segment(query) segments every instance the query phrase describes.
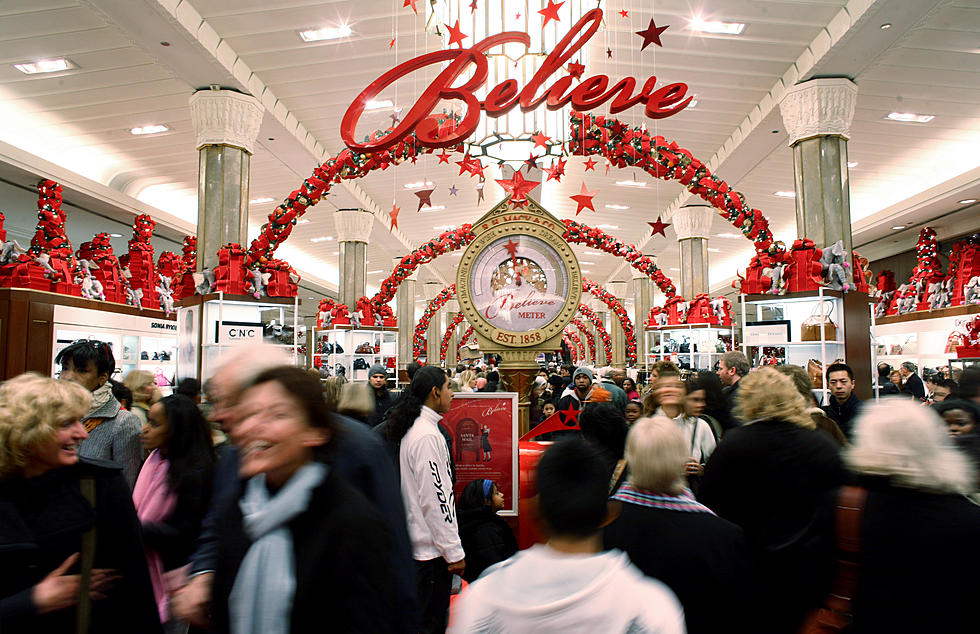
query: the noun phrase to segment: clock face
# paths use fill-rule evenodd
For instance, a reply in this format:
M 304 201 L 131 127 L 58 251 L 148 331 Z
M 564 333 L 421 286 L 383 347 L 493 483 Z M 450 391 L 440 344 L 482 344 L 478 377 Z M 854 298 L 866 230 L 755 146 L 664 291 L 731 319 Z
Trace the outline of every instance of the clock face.
M 487 245 L 476 257 L 469 272 L 469 285 L 473 306 L 486 321 L 497 329 L 518 332 L 536 330 L 552 322 L 562 311 L 569 293 L 569 273 L 566 262 L 552 246 L 540 238 L 519 234 L 501 237 Z

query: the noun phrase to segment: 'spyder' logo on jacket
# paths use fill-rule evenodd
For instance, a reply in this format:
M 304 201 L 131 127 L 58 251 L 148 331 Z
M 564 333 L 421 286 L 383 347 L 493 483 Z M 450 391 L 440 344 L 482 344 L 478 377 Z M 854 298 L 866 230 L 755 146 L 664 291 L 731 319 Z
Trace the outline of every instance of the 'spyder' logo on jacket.
M 440 503 L 440 509 L 444 515 L 444 522 L 452 524 L 453 522 L 450 503 L 452 503 L 447 497 L 444 491 L 442 482 L 437 464 L 433 461 L 429 461 L 430 471 L 433 478 L 433 483 L 437 493 L 437 497 Z

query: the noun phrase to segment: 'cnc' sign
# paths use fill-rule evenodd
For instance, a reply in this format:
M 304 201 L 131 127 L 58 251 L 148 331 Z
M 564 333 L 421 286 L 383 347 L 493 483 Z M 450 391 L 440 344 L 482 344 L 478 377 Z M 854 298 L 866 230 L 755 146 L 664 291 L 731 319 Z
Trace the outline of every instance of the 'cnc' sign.
M 693 97 L 686 97 L 687 84 L 675 83 L 656 88 L 657 78 L 652 75 L 635 95 L 636 79 L 628 76 L 609 87 L 609 76 L 597 75 L 586 78 L 575 88 L 571 87 L 573 76 L 562 77 L 538 93 L 547 80 L 587 43 L 598 30 L 603 14 L 602 9 L 593 9 L 584 15 L 555 47 L 522 91 L 516 79 L 506 79 L 490 90 L 482 102 L 473 94 L 485 84 L 488 73 L 487 50 L 508 42 L 530 45 L 530 35 L 519 32 L 506 32 L 490 36 L 468 48 L 442 50 L 419 56 L 386 72 L 368 86 L 349 107 L 342 120 L 341 135 L 344 142 L 353 151 L 369 153 L 385 150 L 397 144 L 414 131 L 420 143 L 433 148 L 450 147 L 469 137 L 477 127 L 482 109 L 490 117 L 500 117 L 519 105 L 522 112 L 529 112 L 544 104 L 551 110 L 558 110 L 570 103 L 578 111 L 590 111 L 612 99 L 609 110 L 613 115 L 643 102 L 647 118 L 659 119 L 674 115 L 686 107 Z M 386 136 L 361 143 L 355 140 L 355 129 L 367 103 L 400 78 L 427 66 L 450 62 L 425 90 L 398 126 Z M 462 100 L 466 106 L 465 118 L 453 129 L 441 128 L 432 113 L 439 100 Z M 460 87 L 452 83 L 472 65 L 476 65 L 474 75 Z

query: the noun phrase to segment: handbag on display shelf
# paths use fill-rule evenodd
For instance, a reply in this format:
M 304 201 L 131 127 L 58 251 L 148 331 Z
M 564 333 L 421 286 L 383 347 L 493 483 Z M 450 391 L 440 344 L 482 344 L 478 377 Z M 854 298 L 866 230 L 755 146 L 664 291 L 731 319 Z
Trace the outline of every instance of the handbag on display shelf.
M 900 356 L 903 352 L 902 346 L 898 344 L 891 344 L 889 347 L 889 356 Z
M 918 351 L 918 344 L 916 335 L 912 335 L 907 338 L 905 342 L 902 346 L 902 350 L 904 354 L 916 354 Z
M 946 353 L 950 353 L 955 354 L 957 347 L 966 345 L 964 334 L 958 331 L 953 331 L 948 336 L 944 351 Z
M 834 323 L 831 318 L 834 308 L 833 302 L 828 301 L 824 301 L 815 306 L 811 315 L 802 322 L 801 329 L 801 341 L 821 341 L 819 340 L 833 341 L 837 339 L 837 327 Z

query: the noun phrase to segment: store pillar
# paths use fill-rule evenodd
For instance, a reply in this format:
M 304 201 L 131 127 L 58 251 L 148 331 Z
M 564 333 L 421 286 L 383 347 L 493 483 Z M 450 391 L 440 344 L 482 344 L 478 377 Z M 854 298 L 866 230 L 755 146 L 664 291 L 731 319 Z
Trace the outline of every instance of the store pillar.
M 609 321 L 611 325 L 610 334 L 613 346 L 613 367 L 625 367 L 626 361 L 625 333 L 619 319 L 614 313 L 610 312 L 609 317 Z M 614 281 L 608 283 L 607 288 L 608 292 L 617 298 L 621 303 L 625 303 L 625 298 L 627 291 L 627 283 L 623 281 Z
M 637 338 L 637 351 L 638 367 L 646 368 L 646 325 L 647 317 L 652 306 L 654 282 L 647 276 L 633 268 L 632 290 L 634 309 L 634 327 Z
M 518 416 L 519 436 L 526 434 L 530 429 L 530 397 L 534 379 L 539 369 L 536 359 L 539 350 L 506 349 L 498 351 L 501 356 L 501 363 L 498 369 L 501 379 L 501 391 L 516 392 L 518 396 Z M 560 337 L 558 345 L 560 348 Z
M 446 358 L 445 367 L 454 369 L 458 361 L 457 356 L 457 347 L 461 325 L 453 329 L 453 333 L 450 339 Z M 457 300 L 453 299 L 448 301 L 444 308 L 446 312 L 446 328 L 448 329 L 456 318 L 459 312 L 459 305 Z
M 432 318 L 426 336 L 426 365 L 440 366 L 439 354 L 442 336 L 444 331 L 441 325 L 443 312 L 442 310 L 435 312 Z M 443 287 L 439 283 L 433 282 L 427 282 L 424 286 L 424 292 L 426 301 L 431 302 L 441 291 Z
M 413 271 L 398 287 L 396 293 L 395 306 L 398 328 L 398 347 L 399 369 L 405 369 L 414 360 L 412 355 L 414 330 L 416 324 L 415 313 L 416 305 L 417 271 Z M 400 264 L 402 258 L 395 258 L 392 270 Z
M 339 245 L 339 302 L 348 306 L 352 312 L 356 305 L 357 299 L 365 295 L 366 281 L 366 250 L 374 220 L 373 214 L 359 209 L 343 209 L 334 214 L 337 237 Z
M 678 240 L 680 259 L 680 294 L 689 301 L 700 294 L 709 292 L 708 245 L 713 214 L 711 207 L 700 205 L 687 205 L 682 207 L 672 216 L 673 224 Z
M 217 267 L 219 249 L 227 243 L 237 243 L 247 247 L 247 233 L 250 159 L 264 112 L 261 102 L 253 97 L 229 90 L 211 89 L 198 91 L 191 96 L 189 101 L 192 123 L 196 133 L 199 158 L 197 245 L 198 258 L 197 263 L 198 270 Z
M 789 89 L 780 104 L 781 115 L 793 148 L 797 229 L 798 237 L 812 240 L 819 249 L 841 241 L 845 250 L 850 254 L 852 250 L 852 228 L 849 205 L 849 188 L 847 143 L 854 114 L 858 88 L 849 78 L 838 77 L 808 80 Z M 852 291 L 845 294 L 843 324 L 845 335 L 845 359 L 855 373 L 856 393 L 862 399 L 871 398 L 870 335 L 870 310 L 867 296 Z M 848 284 L 852 281 L 852 267 L 845 267 Z

